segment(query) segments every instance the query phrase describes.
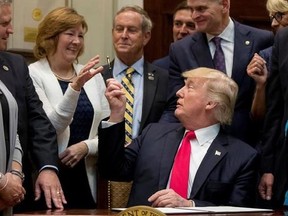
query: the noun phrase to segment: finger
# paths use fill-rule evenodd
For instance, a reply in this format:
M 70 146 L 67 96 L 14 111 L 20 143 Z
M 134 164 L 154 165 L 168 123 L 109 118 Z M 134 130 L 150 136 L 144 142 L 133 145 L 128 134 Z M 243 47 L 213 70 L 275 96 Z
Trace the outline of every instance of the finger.
M 44 191 L 45 200 L 47 208 L 50 208 L 48 209 L 52 208 L 52 205 L 51 200 L 53 196 L 49 189 L 44 190 L 46 189 L 42 190 Z
M 52 196 L 52 200 L 54 205 L 57 209 L 62 209 L 64 208 L 62 202 L 62 195 L 63 191 L 59 189 L 55 190 L 52 190 L 51 192 Z
M 34 196 L 35 194 L 35 199 L 34 200 L 36 201 L 40 199 L 41 197 L 41 192 L 40 188 L 38 184 L 36 184 L 35 189 Z

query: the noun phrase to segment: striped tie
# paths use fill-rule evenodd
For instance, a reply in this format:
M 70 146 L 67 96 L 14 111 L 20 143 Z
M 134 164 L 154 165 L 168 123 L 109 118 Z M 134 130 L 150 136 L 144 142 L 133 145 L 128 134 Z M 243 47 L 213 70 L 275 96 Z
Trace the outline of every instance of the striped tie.
M 126 69 L 126 74 L 122 79 L 122 85 L 123 85 L 126 97 L 126 108 L 124 117 L 125 119 L 125 146 L 131 143 L 132 139 L 132 130 L 133 114 L 134 94 L 134 86 L 132 80 L 132 75 L 135 70 L 133 70 L 135 69 L 130 67 Z

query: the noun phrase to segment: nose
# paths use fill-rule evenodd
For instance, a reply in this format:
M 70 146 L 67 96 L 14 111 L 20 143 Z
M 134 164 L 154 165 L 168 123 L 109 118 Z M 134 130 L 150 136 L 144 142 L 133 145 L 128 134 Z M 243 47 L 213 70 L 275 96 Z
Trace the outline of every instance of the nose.
M 12 24 L 10 23 L 7 27 L 6 31 L 7 31 L 8 34 L 13 34 L 14 33 Z
M 273 18 L 271 23 L 271 27 L 274 29 L 277 29 L 279 25 L 279 22 L 274 18 Z
M 183 97 L 183 88 L 185 87 L 183 87 L 176 92 L 176 96 L 179 98 Z
M 187 28 L 186 24 L 182 24 L 181 28 L 180 29 L 180 33 L 188 33 L 187 29 L 186 26 Z

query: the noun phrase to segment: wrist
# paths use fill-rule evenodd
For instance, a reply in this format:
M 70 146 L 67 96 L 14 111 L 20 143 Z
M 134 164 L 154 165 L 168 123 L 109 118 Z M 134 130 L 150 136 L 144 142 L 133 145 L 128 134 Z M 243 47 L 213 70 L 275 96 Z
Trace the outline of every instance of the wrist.
M 19 177 L 22 181 L 23 182 L 25 178 L 25 176 L 23 172 L 19 170 L 13 169 L 10 171 L 10 173 Z
M 0 190 L 1 192 L 4 188 L 5 190 L 5 186 L 6 187 L 8 183 L 8 179 L 4 174 L 0 173 Z

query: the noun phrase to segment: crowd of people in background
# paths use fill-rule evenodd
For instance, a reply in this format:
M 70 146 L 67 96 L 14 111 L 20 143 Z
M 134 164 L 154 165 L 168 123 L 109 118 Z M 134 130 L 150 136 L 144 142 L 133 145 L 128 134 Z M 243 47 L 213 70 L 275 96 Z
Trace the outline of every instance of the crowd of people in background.
M 155 207 L 174 207 L 228 205 L 248 207 L 279 208 L 288 204 L 288 182 L 287 137 L 288 125 L 287 82 L 288 57 L 287 53 L 288 21 L 288 0 L 267 0 L 266 5 L 274 32 L 249 26 L 236 21 L 230 15 L 230 0 L 185 0 L 176 7 L 173 14 L 173 41 L 166 56 L 151 63 L 144 58 L 144 49 L 152 36 L 153 22 L 146 11 L 139 6 L 123 6 L 113 18 L 112 40 L 116 57 L 106 65 L 99 66 L 101 56 L 95 55 L 84 65 L 78 63 L 78 59 L 84 52 L 85 35 L 89 28 L 84 17 L 71 7 L 59 7 L 49 12 L 39 24 L 34 51 L 36 61 L 28 65 L 21 55 L 7 52 L 7 42 L 12 31 L 12 0 L 0 0 L 0 215 L 12 216 L 12 211 L 19 212 L 53 208 L 62 209 L 94 209 L 101 199 L 110 199 L 108 208 L 147 205 Z M 104 188 L 109 187 L 109 195 L 100 196 L 98 182 L 105 182 Z

